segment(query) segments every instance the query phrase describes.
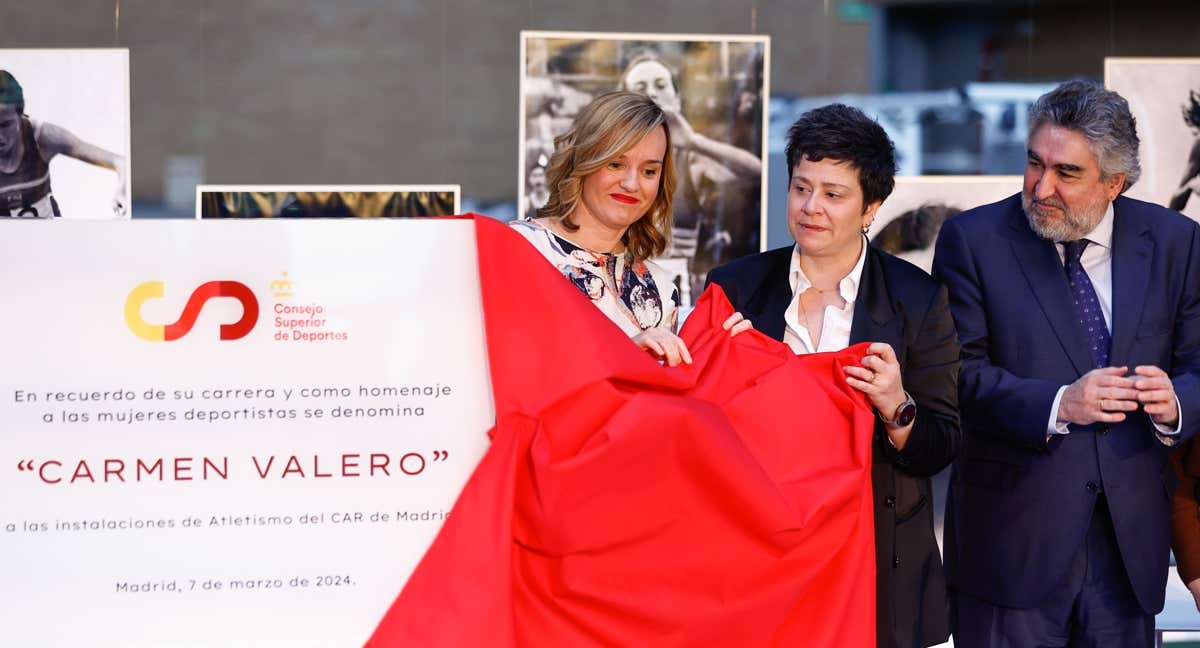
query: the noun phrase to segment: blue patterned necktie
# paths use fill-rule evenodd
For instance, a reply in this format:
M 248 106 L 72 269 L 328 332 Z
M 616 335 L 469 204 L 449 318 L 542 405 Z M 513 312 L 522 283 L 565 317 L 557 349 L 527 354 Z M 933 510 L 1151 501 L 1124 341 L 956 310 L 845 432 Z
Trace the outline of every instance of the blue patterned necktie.
M 1065 243 L 1065 268 L 1081 329 L 1086 336 L 1095 368 L 1108 367 L 1111 342 L 1111 336 L 1107 328 L 1098 298 L 1092 283 L 1082 266 L 1081 259 L 1084 250 L 1090 242 L 1087 238 Z

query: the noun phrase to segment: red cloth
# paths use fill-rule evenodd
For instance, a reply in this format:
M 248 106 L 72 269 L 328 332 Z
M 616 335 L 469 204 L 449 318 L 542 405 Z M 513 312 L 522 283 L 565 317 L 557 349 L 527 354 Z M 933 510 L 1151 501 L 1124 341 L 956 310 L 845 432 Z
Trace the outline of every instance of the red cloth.
M 873 416 L 862 397 L 847 386 L 840 368 L 861 358 L 865 344 L 841 352 L 797 357 L 786 346 L 755 331 L 731 339 L 719 325 L 733 310 L 718 286 L 705 292 L 681 333 L 695 362 L 684 368 L 663 368 L 637 347 L 514 231 L 485 217 L 477 217 L 476 229 L 488 350 L 497 420 L 490 448 L 465 487 L 443 529 L 367 644 L 373 646 L 872 646 L 875 642 L 875 579 L 870 463 Z

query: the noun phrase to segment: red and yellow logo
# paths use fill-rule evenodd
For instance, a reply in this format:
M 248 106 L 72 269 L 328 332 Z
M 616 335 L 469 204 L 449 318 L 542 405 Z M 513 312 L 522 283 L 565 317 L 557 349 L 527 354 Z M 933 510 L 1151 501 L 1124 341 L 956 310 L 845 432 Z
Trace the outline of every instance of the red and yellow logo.
M 205 303 L 210 299 L 220 297 L 233 297 L 241 303 L 243 310 L 242 318 L 233 324 L 221 324 L 219 339 L 224 340 L 235 340 L 246 336 L 256 325 L 259 313 L 259 304 L 253 292 L 244 284 L 234 281 L 214 281 L 205 283 L 192 292 L 179 318 L 175 323 L 167 325 L 148 324 L 141 316 L 142 305 L 148 300 L 162 297 L 164 293 L 163 281 L 148 281 L 137 286 L 129 293 L 125 305 L 125 320 L 131 331 L 140 338 L 150 341 L 172 341 L 184 337 L 194 325 Z

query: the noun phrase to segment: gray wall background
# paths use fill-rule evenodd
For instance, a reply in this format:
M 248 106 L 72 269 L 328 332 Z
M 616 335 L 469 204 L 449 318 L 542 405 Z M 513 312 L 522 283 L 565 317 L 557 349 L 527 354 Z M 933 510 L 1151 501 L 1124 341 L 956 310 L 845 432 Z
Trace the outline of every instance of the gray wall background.
M 714 33 L 773 33 L 773 87 L 782 93 L 865 91 L 868 24 L 841 21 L 821 3 L 776 3 L 759 8 L 754 3 L 724 0 L 652 3 L 618 0 L 602 3 L 544 2 L 440 2 L 221 0 L 190 2 L 123 0 L 117 22 L 114 2 L 39 1 L 0 6 L 0 42 L 5 47 L 126 46 L 131 52 L 133 193 L 135 202 L 161 203 L 165 162 L 172 155 L 202 155 L 207 183 L 459 183 L 465 194 L 485 203 L 516 199 L 518 36 L 521 29 Z M 790 37 L 783 25 L 804 25 L 805 38 Z
M 929 89 L 987 76 L 989 80 L 1044 81 L 1079 75 L 1101 77 L 1103 55 L 1198 55 L 1200 48 L 1200 2 L 1156 0 L 1012 0 L 940 2 L 825 0 L 687 0 L 583 2 L 554 1 L 289 0 L 44 0 L 0 4 L 0 41 L 3 47 L 129 47 L 131 54 L 133 196 L 136 215 L 162 215 L 166 161 L 177 155 L 202 157 L 205 183 L 458 183 L 466 197 L 484 205 L 516 200 L 518 35 L 521 29 L 593 31 L 766 34 L 771 36 L 771 91 L 776 97 Z

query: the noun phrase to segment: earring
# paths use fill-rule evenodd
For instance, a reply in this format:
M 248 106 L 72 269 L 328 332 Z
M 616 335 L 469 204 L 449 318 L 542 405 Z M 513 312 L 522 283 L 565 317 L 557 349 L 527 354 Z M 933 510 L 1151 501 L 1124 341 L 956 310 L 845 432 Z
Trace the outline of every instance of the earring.
M 863 226 L 861 230 L 863 235 L 867 235 L 868 232 L 872 223 L 869 222 Z

